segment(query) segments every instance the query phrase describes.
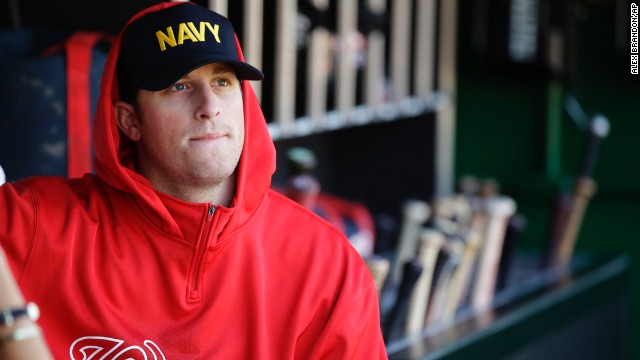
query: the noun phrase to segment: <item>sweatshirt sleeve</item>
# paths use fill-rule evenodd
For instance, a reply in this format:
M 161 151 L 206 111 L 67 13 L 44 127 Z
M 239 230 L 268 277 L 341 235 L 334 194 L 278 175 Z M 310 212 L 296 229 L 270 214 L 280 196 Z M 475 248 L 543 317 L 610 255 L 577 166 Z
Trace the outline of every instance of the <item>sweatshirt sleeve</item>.
M 364 360 L 375 359 L 388 359 L 385 346 L 382 336 L 380 323 L 379 304 L 375 287 L 372 282 L 365 290 L 360 298 L 351 306 L 347 310 L 340 322 L 330 332 L 326 342 L 320 352 L 318 359 L 360 359 Z
M 3 249 L 6 255 L 8 263 L 14 274 L 18 283 L 20 282 L 22 273 L 26 266 L 33 246 L 35 235 L 37 231 L 36 220 L 35 201 L 28 187 L 17 184 L 6 183 L 0 187 L 0 245 Z
M 329 312 L 319 311 L 314 320 L 308 327 L 305 335 L 298 339 L 295 359 L 344 359 L 365 360 L 388 359 L 381 331 L 379 305 L 377 293 L 371 274 L 358 254 L 350 258 L 353 266 L 344 279 L 338 300 L 331 306 Z

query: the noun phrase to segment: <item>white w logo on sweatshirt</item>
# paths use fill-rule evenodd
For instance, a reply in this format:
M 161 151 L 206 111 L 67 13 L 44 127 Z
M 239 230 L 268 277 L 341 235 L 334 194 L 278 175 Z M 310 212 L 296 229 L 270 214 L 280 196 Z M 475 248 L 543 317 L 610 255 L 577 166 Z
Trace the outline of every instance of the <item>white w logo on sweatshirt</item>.
M 124 340 L 97 336 L 88 336 L 77 339 L 73 342 L 70 348 L 69 353 L 71 360 L 123 360 L 127 359 L 146 360 L 166 360 L 165 356 L 157 345 L 153 342 L 149 340 L 144 341 L 144 348 L 140 346 L 128 346 L 123 348 Z

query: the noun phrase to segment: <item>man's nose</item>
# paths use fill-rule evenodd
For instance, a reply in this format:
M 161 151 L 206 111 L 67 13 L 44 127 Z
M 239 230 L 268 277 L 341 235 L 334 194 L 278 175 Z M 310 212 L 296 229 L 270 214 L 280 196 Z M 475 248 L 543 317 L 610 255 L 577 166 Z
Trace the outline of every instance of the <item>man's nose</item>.
M 203 120 L 212 120 L 216 118 L 220 115 L 221 111 L 221 103 L 220 99 L 209 86 L 201 86 L 196 89 L 197 94 L 198 102 L 196 110 L 196 118 Z

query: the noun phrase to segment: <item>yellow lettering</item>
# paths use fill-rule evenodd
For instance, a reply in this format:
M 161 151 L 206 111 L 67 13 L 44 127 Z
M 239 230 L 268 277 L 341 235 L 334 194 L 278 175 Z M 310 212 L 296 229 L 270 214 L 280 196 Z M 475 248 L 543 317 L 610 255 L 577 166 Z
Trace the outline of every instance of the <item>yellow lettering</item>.
M 194 22 L 188 22 L 187 24 L 189 28 L 196 38 L 200 41 L 205 41 L 205 22 L 200 22 L 199 32 L 198 30 L 193 23 Z
M 219 26 L 220 25 L 216 24 L 212 27 L 210 23 L 208 22 L 204 23 L 211 32 L 215 38 L 217 43 L 219 43 L 221 42 L 218 35 L 219 30 Z M 202 27 L 202 22 L 201 25 Z
M 177 41 L 172 28 L 173 27 L 166 27 L 166 34 L 160 30 L 156 32 L 156 35 L 161 51 L 165 51 L 167 49 L 167 45 L 174 47 L 178 45 L 182 45 L 187 38 L 193 42 L 205 41 L 206 29 L 210 31 L 214 37 L 216 42 L 220 43 L 219 32 L 219 25 L 217 24 L 212 25 L 208 22 L 200 22 L 198 29 L 191 21 L 186 23 L 179 23 L 178 36 Z
M 194 35 L 189 29 L 185 23 L 180 23 L 179 26 L 178 44 L 180 45 L 184 43 L 185 38 L 189 39 L 193 42 L 198 42 L 198 40 Z
M 161 51 L 165 51 L 166 49 L 166 44 L 169 44 L 169 46 L 174 47 L 176 46 L 176 42 L 174 34 L 171 27 L 167 27 L 167 32 L 168 36 L 161 31 L 160 30 L 156 32 L 156 34 L 159 44 Z

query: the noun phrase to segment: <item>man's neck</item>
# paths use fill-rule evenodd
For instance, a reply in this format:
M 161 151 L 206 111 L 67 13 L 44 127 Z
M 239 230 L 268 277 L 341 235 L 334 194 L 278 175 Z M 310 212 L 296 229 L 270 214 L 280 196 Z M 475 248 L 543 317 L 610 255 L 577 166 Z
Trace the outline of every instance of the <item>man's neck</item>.
M 213 185 L 197 186 L 190 184 L 162 183 L 151 181 L 154 187 L 159 191 L 185 201 L 195 203 L 209 203 L 229 207 L 235 194 L 235 188 L 236 184 L 235 175 L 228 178 L 221 183 Z

